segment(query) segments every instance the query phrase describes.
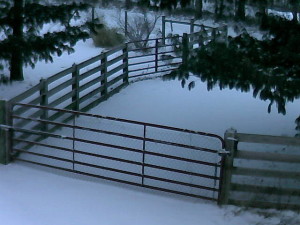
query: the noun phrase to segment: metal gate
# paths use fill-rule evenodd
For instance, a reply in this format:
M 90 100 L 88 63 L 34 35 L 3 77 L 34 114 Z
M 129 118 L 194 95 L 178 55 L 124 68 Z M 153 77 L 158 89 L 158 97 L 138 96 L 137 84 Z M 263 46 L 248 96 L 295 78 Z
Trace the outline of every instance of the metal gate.
M 124 183 L 162 191 L 210 200 L 218 201 L 221 182 L 222 157 L 217 153 L 224 148 L 224 140 L 217 135 L 129 120 L 109 117 L 74 111 L 18 103 L 11 106 L 10 121 L 10 137 L 11 141 L 10 156 L 12 160 L 16 160 L 76 173 Z

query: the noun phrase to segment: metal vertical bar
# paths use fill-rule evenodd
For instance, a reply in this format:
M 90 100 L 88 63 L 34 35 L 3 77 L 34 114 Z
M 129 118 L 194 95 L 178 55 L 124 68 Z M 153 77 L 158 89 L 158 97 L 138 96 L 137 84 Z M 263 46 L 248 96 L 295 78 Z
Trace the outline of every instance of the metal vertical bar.
M 143 125 L 144 129 L 143 130 L 143 149 L 142 164 L 142 185 L 144 185 L 144 180 L 145 168 L 144 163 L 145 165 L 145 154 L 146 140 L 145 141 L 146 137 L 146 125 Z
M 166 35 L 165 30 L 165 16 L 162 16 L 162 44 L 165 45 L 165 39 Z
M 155 44 L 155 72 L 158 72 L 158 43 L 159 45 L 158 39 L 156 39 Z

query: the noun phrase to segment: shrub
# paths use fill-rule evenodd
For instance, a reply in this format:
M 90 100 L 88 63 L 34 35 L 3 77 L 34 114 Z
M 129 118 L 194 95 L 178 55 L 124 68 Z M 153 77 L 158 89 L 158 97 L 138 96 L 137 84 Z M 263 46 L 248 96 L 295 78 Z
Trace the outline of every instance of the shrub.
M 92 33 L 91 36 L 96 47 L 113 47 L 120 44 L 124 42 L 125 39 L 123 35 L 119 33 L 117 28 L 108 28 L 105 26 L 101 27 L 103 28 L 98 28 L 94 30 L 97 32 Z

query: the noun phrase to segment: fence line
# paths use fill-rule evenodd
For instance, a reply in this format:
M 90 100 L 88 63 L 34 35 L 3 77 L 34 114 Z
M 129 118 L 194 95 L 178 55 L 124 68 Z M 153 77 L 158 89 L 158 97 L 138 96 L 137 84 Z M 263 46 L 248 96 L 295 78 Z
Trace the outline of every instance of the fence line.
M 64 70 L 48 78 L 40 80 L 40 83 L 21 94 L 9 100 L 9 104 L 17 102 L 29 104 L 70 109 L 74 110 L 87 111 L 117 92 L 128 84 L 130 79 L 138 77 L 166 73 L 171 71 L 177 68 L 187 56 L 188 49 L 193 49 L 219 37 L 224 37 L 224 28 L 213 28 L 202 26 L 201 30 L 196 33 L 186 35 L 183 37 L 175 35 L 170 37 L 166 37 L 125 43 L 108 51 Z M 18 114 L 29 113 L 27 108 L 20 106 L 17 112 Z M 49 116 L 36 110 L 32 115 L 44 118 Z M 57 118 L 58 114 L 50 116 L 53 119 Z M 169 21 L 164 16 L 163 21 Z
M 222 188 L 221 200 L 222 204 L 231 204 L 267 208 L 290 209 L 300 209 L 300 193 L 300 151 L 299 153 L 300 142 L 299 138 L 262 135 L 248 134 L 238 133 L 234 130 L 228 130 L 225 135 L 226 150 L 230 153 L 224 160 L 224 164 Z

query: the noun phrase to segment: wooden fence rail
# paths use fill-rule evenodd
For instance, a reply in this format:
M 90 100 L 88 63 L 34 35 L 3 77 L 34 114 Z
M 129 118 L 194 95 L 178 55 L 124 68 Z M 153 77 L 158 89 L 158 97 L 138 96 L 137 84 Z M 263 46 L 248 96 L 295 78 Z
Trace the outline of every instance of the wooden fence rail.
M 234 130 L 228 130 L 225 135 L 225 140 L 226 150 L 230 153 L 225 159 L 225 167 L 223 171 L 223 175 L 224 179 L 222 185 L 222 204 L 231 204 L 267 208 L 290 209 L 300 209 L 300 203 L 300 138 L 261 135 L 238 133 Z

